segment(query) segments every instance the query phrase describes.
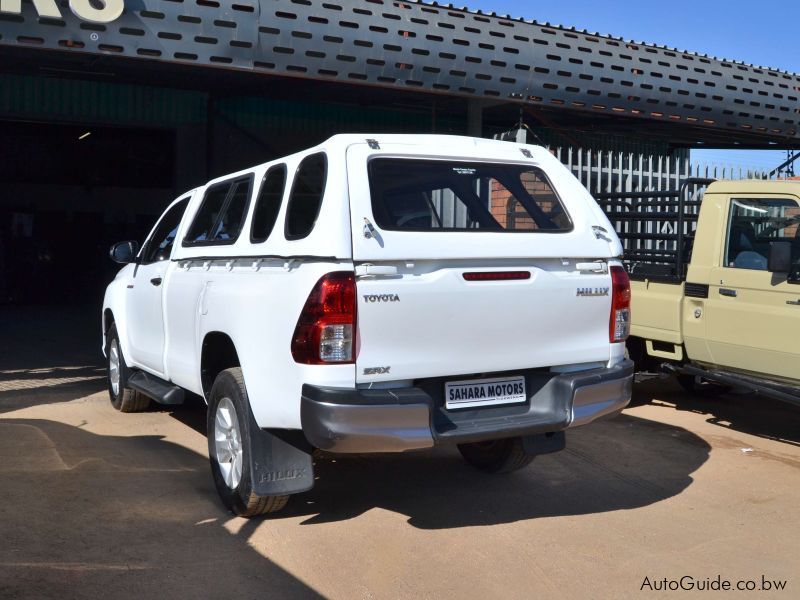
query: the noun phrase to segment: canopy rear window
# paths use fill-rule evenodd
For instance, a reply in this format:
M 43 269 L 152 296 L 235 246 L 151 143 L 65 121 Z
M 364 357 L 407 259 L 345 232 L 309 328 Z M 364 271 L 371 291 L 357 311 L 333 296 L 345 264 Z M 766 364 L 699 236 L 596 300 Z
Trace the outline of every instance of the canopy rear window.
M 386 158 L 375 158 L 370 161 L 369 173 L 373 213 L 379 227 L 384 230 L 427 231 L 565 232 L 572 229 L 572 223 L 561 201 L 542 170 L 530 165 Z

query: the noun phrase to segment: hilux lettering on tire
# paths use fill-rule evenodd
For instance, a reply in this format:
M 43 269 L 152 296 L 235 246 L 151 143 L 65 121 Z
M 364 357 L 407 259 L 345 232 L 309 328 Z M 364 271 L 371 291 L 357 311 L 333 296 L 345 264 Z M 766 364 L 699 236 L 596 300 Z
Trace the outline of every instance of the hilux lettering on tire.
M 376 302 L 398 302 L 401 300 L 397 294 L 383 294 L 381 295 L 364 295 L 364 300 L 369 303 Z

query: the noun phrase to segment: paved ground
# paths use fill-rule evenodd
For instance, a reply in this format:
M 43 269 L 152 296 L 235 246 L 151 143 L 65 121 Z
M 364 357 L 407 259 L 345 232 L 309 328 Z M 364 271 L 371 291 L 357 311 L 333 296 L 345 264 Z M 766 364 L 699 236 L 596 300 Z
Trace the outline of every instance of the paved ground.
M 486 477 L 471 471 L 451 449 L 408 455 L 318 460 L 316 489 L 292 499 L 286 511 L 271 519 L 247 521 L 229 516 L 216 499 L 206 457 L 202 405 L 126 416 L 113 411 L 105 395 L 95 319 L 53 309 L 0 310 L 0 598 L 254 598 L 323 596 L 337 598 L 600 598 L 693 597 L 693 593 L 645 593 L 666 578 L 753 580 L 788 580 L 786 592 L 738 592 L 734 597 L 800 598 L 800 412 L 751 396 L 730 396 L 714 401 L 689 400 L 669 381 L 638 386 L 635 405 L 619 417 L 572 433 L 565 453 L 539 458 L 528 470 L 504 477 Z M 701 597 L 728 597 L 723 592 Z

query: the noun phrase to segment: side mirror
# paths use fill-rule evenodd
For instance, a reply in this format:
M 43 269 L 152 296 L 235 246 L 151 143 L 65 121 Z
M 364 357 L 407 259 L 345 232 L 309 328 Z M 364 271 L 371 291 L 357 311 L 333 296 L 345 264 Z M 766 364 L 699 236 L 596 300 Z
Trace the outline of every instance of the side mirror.
M 135 241 L 118 242 L 112 246 L 109 253 L 111 259 L 115 262 L 122 264 L 127 264 L 135 262 L 139 247 L 138 242 Z
M 789 273 L 792 269 L 792 243 L 789 241 L 778 241 L 774 242 L 770 242 L 770 250 L 768 262 L 768 271 L 775 273 Z

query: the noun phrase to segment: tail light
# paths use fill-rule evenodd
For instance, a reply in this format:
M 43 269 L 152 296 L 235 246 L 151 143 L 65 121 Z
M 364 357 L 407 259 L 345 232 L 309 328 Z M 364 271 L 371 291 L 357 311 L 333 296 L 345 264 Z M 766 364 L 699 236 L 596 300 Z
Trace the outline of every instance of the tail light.
M 630 309 L 631 291 L 629 278 L 624 268 L 620 266 L 611 266 L 610 270 L 612 281 L 612 299 L 610 321 L 610 330 L 609 332 L 610 342 L 624 342 L 627 338 L 630 332 Z
M 291 345 L 292 356 L 296 362 L 306 364 L 344 364 L 354 362 L 356 322 L 356 288 L 354 272 L 334 272 L 321 277 L 309 295 L 296 326 Z

